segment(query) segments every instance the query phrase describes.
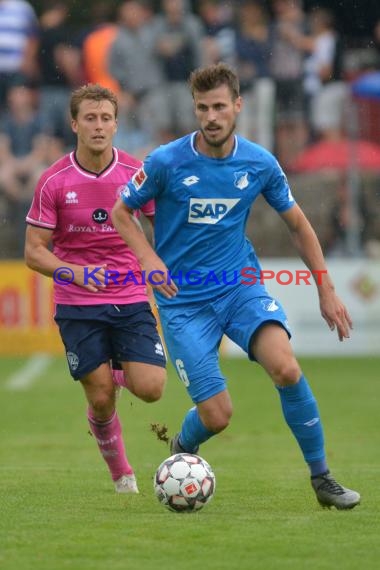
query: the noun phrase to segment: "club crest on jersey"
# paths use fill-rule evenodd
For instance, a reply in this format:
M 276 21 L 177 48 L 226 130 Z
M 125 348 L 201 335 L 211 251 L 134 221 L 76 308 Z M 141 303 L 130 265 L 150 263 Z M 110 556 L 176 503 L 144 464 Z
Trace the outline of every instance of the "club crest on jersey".
M 278 310 L 279 308 L 274 299 L 273 299 L 269 301 L 266 300 L 262 300 L 261 303 L 264 310 L 270 312 L 274 312 Z
M 201 199 L 197 198 L 190 198 L 189 208 L 188 223 L 206 224 L 217 224 L 241 199 L 232 199 L 210 198 Z
M 249 184 L 248 177 L 248 172 L 234 172 L 234 178 L 235 178 L 234 182 L 234 186 L 240 189 L 241 190 L 245 189 Z
M 132 183 L 136 189 L 137 190 L 139 190 L 144 183 L 147 178 L 147 175 L 142 166 L 134 175 L 131 180 Z
M 288 201 L 290 202 L 294 202 L 294 198 L 293 196 L 290 188 L 288 188 Z
M 122 190 L 121 195 L 127 198 L 130 197 L 130 190 L 128 186 L 125 186 Z M 117 197 L 119 197 L 118 195 Z
M 126 192 L 127 188 L 129 190 L 127 186 L 124 184 L 123 184 L 116 189 L 116 194 L 115 192 L 116 199 L 117 199 L 123 195 L 123 194 L 127 196 L 127 197 L 131 194 Z
M 101 224 L 107 221 L 108 217 L 108 214 L 106 210 L 102 208 L 99 208 L 93 211 L 92 217 L 93 221 L 99 224 Z

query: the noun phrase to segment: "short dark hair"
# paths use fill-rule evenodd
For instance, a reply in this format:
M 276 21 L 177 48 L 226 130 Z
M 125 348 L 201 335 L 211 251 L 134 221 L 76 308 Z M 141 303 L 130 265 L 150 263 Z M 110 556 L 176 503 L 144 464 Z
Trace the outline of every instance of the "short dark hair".
M 117 117 L 118 111 L 118 105 L 117 96 L 109 89 L 97 84 L 88 84 L 82 86 L 74 91 L 71 96 L 70 103 L 70 111 L 72 119 L 76 119 L 78 115 L 80 103 L 85 100 L 99 101 L 108 100 L 113 105 L 115 112 L 115 117 Z
M 238 76 L 227 64 L 222 62 L 202 68 L 198 68 L 191 73 L 189 80 L 190 87 L 193 97 L 195 92 L 205 92 L 216 88 L 222 85 L 227 85 L 231 93 L 233 100 L 237 99 L 240 94 L 240 88 Z

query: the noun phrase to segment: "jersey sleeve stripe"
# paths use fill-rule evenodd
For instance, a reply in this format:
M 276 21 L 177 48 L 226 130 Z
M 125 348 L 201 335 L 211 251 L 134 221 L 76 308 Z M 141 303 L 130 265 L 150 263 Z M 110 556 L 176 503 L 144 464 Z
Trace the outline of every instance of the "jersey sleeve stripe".
M 54 178 L 54 177 L 68 169 L 72 168 L 71 164 L 54 173 L 49 177 L 47 179 L 44 183 L 41 188 L 39 199 L 39 217 L 38 222 L 40 223 L 44 223 L 46 222 L 41 222 L 42 212 L 42 199 L 43 193 L 48 182 Z M 51 224 L 45 224 L 49 227 L 54 227 L 56 226 L 51 226 Z
M 117 163 L 119 164 L 130 169 L 134 169 L 132 170 L 137 171 L 140 167 L 141 166 L 137 166 L 129 164 L 124 163 L 120 161 Z
M 27 216 L 26 218 L 26 222 L 34 226 L 47 228 L 51 229 L 55 229 L 56 226 L 51 224 L 46 223 L 39 220 L 34 220 L 34 219 Z

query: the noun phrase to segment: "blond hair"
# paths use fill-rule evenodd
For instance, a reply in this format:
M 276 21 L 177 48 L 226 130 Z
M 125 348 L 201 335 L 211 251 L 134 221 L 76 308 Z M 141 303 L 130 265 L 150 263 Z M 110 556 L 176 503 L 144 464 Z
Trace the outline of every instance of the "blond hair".
M 87 84 L 77 89 L 72 93 L 70 101 L 70 111 L 72 119 L 76 119 L 78 115 L 80 103 L 85 100 L 99 101 L 108 100 L 113 105 L 115 112 L 115 117 L 117 117 L 118 109 L 118 103 L 116 95 L 109 89 L 98 84 Z

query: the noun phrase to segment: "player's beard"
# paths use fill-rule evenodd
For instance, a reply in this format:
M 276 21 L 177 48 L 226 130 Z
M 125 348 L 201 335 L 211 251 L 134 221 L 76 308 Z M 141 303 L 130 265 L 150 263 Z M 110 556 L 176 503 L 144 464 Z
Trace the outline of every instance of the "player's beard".
M 209 139 L 204 129 L 200 128 L 202 134 L 207 144 L 215 148 L 219 148 L 223 146 L 228 140 L 235 130 L 236 128 L 236 122 L 234 122 L 231 128 L 226 135 L 222 138 L 217 140 Z

